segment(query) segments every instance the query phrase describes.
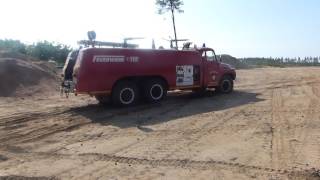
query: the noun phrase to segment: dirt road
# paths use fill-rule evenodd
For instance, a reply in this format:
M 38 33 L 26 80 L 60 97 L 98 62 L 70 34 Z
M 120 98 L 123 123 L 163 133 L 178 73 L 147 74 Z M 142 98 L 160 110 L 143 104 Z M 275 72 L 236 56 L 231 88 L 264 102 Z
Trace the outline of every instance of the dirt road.
M 95 100 L 87 97 L 73 97 L 69 99 L 62 99 L 58 96 L 46 97 L 35 97 L 22 99 L 8 98 L 0 98 L 0 176 L 4 178 L 23 179 L 29 177 L 37 179 L 320 179 L 320 68 L 266 68 L 264 69 L 239 70 L 234 93 L 227 95 L 208 93 L 205 97 L 195 98 L 189 93 L 178 93 L 172 94 L 160 104 L 152 105 L 143 104 L 132 108 L 120 109 L 99 106 Z

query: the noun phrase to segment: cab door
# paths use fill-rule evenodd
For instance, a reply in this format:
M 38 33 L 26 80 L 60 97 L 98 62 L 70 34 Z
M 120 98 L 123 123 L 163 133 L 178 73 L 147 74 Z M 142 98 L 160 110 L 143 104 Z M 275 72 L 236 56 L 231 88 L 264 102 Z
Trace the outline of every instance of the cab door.
M 210 50 L 203 51 L 202 58 L 204 66 L 204 76 L 203 74 L 204 80 L 204 86 L 207 87 L 213 87 L 218 85 L 219 66 L 220 65 L 215 55 L 214 51 Z

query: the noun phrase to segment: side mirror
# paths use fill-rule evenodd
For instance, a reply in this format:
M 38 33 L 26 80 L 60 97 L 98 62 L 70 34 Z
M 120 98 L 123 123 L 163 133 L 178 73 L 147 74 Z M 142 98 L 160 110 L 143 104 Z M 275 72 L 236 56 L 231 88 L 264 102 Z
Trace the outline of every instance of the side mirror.
M 216 56 L 216 61 L 218 62 L 222 62 L 222 57 L 220 56 Z

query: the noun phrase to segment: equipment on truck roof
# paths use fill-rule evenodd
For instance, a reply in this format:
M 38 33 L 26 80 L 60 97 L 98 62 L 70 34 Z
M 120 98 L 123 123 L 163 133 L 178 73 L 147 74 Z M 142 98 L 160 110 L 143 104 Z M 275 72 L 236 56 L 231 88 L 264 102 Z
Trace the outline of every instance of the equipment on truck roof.
M 128 37 L 123 39 L 123 43 L 114 42 L 102 41 L 95 41 L 96 37 L 96 35 L 95 31 L 88 31 L 87 34 L 89 40 L 82 40 L 78 41 L 79 46 L 80 45 L 84 45 L 86 47 L 92 46 L 93 47 L 97 46 L 100 47 L 104 46 L 116 48 L 138 48 L 139 46 L 140 45 L 134 44 L 129 44 L 128 41 L 131 40 L 144 39 L 144 37 Z
M 91 47 L 96 47 L 96 46 L 100 47 L 104 46 L 116 48 L 137 48 L 140 46 L 136 44 L 120 43 L 116 42 L 100 41 L 80 40 L 82 41 L 78 41 L 79 46 L 80 45 L 84 45 L 86 47 L 93 46 Z

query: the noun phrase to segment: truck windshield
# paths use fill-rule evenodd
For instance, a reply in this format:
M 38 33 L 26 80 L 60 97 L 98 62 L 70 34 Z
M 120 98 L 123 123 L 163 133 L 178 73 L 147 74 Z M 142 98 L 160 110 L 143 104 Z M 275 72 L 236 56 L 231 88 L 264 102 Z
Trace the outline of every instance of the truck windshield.
M 207 60 L 210 61 L 214 61 L 215 60 L 214 56 L 215 58 L 213 51 L 208 51 L 206 52 Z

